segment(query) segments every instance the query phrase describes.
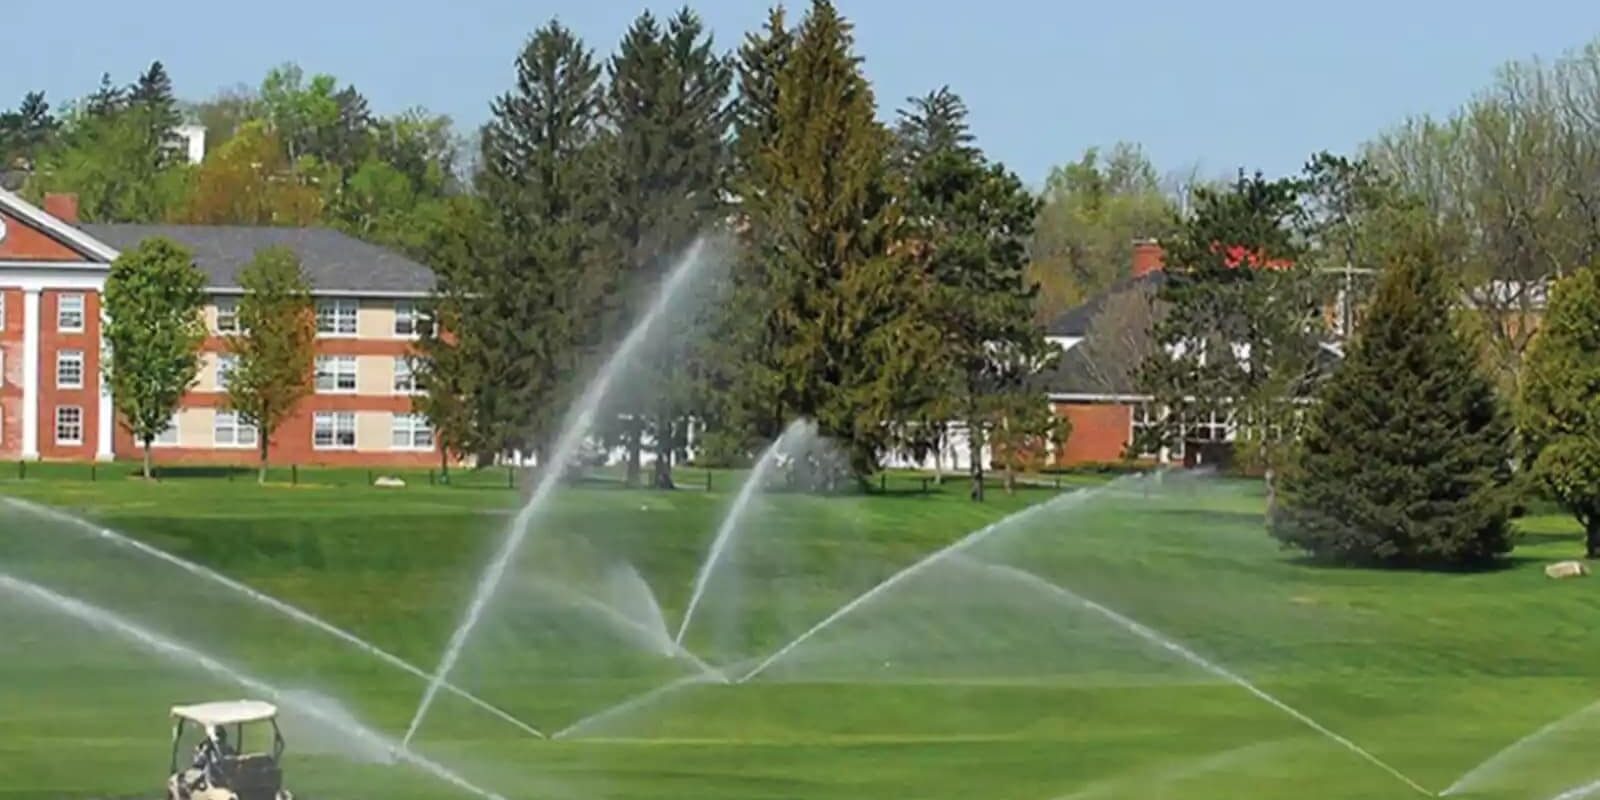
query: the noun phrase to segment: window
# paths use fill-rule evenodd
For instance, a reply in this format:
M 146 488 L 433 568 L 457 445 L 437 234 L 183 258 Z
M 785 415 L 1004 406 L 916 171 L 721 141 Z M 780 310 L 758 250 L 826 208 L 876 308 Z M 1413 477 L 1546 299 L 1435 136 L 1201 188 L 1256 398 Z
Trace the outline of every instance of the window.
M 434 433 L 430 423 L 423 414 L 396 414 L 393 419 L 392 434 L 392 448 L 404 450 L 432 450 L 434 443 Z
M 57 445 L 81 445 L 83 441 L 83 423 L 82 408 L 74 406 L 57 407 L 55 414 L 55 440 Z
M 255 426 L 244 423 L 236 412 L 228 411 L 217 411 L 214 424 L 214 445 L 220 447 L 254 447 L 258 442 L 258 433 Z
M 394 335 L 398 337 L 415 337 L 418 333 L 419 313 L 413 301 L 396 301 L 395 308 Z
M 232 334 L 240 332 L 238 320 L 237 298 L 218 298 L 216 302 L 217 316 L 216 329 L 219 334 Z
M 1151 403 L 1140 403 L 1132 408 L 1131 444 L 1141 448 L 1141 452 L 1137 454 L 1139 458 L 1156 458 L 1160 456 L 1158 435 L 1164 424 L 1166 413 L 1159 413 Z M 1171 449 L 1172 454 L 1178 457 L 1182 456 L 1182 436 L 1177 438 L 1176 446 Z
M 83 389 L 84 371 L 84 353 L 80 350 L 63 350 L 57 352 L 56 367 L 56 384 L 58 389 Z
M 315 360 L 315 391 L 324 393 L 353 392 L 357 389 L 357 364 L 355 356 L 318 356 Z
M 358 303 L 352 299 L 330 299 L 328 300 L 319 300 L 316 305 L 317 330 L 320 335 L 353 336 L 357 334 Z
M 59 332 L 82 332 L 84 328 L 84 295 L 80 293 L 59 294 L 57 310 L 57 328 Z
M 353 449 L 355 445 L 355 414 L 351 412 L 315 412 L 314 417 L 313 444 L 315 449 Z
M 418 394 L 426 391 L 426 386 L 422 376 L 418 375 L 415 369 L 413 359 L 404 356 L 394 358 L 394 393 L 399 394 Z
M 234 354 L 222 354 L 218 356 L 216 378 L 216 384 L 218 391 L 227 391 L 231 375 L 238 367 L 238 357 Z
M 1233 440 L 1236 429 L 1236 424 L 1230 414 L 1214 412 L 1186 424 L 1186 436 L 1189 440 L 1203 442 L 1225 442 Z
M 178 428 L 178 413 L 175 411 L 169 420 L 167 427 L 152 441 L 152 446 L 158 447 L 167 446 L 167 447 L 179 445 Z

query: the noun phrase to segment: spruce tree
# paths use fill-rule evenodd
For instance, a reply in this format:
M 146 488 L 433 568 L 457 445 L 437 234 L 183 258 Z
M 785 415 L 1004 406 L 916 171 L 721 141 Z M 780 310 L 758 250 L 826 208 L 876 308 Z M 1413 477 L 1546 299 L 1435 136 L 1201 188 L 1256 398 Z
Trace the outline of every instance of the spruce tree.
M 858 476 L 875 468 L 877 456 L 889 442 L 891 426 L 913 410 L 912 389 L 928 377 L 922 367 L 937 360 L 939 345 L 927 311 L 932 297 L 931 279 L 906 249 L 888 163 L 892 137 L 877 119 L 873 93 L 854 54 L 850 27 L 829 2 L 816 0 L 801 24 L 776 83 L 775 135 L 760 147 L 741 189 L 741 206 L 752 244 L 746 280 L 762 289 L 770 322 L 765 375 L 772 377 L 781 417 L 805 416 L 816 419 L 822 432 L 845 443 Z
M 1026 449 L 1035 436 L 1047 435 L 1051 420 L 1044 400 L 1028 378 L 1047 363 L 1051 349 L 1029 313 L 1034 291 L 1026 275 L 1026 246 L 1037 212 L 1037 202 L 1014 174 L 988 161 L 972 143 L 963 102 L 946 88 L 911 100 L 897 127 L 897 159 L 904 186 L 908 238 L 934 281 L 929 313 L 940 333 L 939 361 L 924 364 L 927 374 L 948 370 L 949 379 L 920 381 L 906 399 L 924 404 L 923 421 L 939 419 L 951 412 L 966 424 L 974 455 L 991 442 L 1013 452 Z M 970 497 L 983 500 L 984 466 L 982 457 L 972 458 Z M 1006 464 L 1013 468 L 1017 459 L 1007 457 Z
M 168 166 L 179 159 L 181 154 L 174 129 L 182 122 L 170 77 L 160 61 L 154 61 L 127 90 L 127 111 L 139 115 L 139 123 L 146 132 L 146 145 L 153 164 L 160 168 Z
M 477 359 L 494 378 L 475 400 L 478 421 L 486 438 L 481 444 L 491 453 L 515 450 L 541 452 L 553 438 L 576 378 L 603 333 L 603 302 L 614 286 L 615 257 L 606 250 L 610 191 L 605 172 L 606 143 L 601 131 L 600 67 L 575 33 L 553 21 L 533 34 L 517 60 L 515 86 L 492 103 L 492 118 L 483 131 L 479 189 L 491 214 L 483 245 L 494 249 L 464 268 L 452 283 L 462 305 L 463 344 L 482 349 Z
M 1600 558 L 1600 266 L 1590 265 L 1568 274 L 1554 285 L 1541 326 L 1533 341 L 1523 372 L 1519 410 L 1519 431 L 1534 474 L 1585 529 L 1585 547 L 1587 558 Z
M 1380 279 L 1372 305 L 1341 366 L 1318 395 L 1291 469 L 1283 476 L 1281 506 L 1269 521 L 1272 536 L 1319 559 L 1351 563 L 1414 566 L 1483 565 L 1511 550 L 1509 472 L 1510 429 L 1491 382 L 1478 368 L 1479 353 L 1454 323 L 1454 290 L 1428 237 L 1418 236 L 1397 251 L 1394 262 Z
M 611 62 L 606 111 L 614 136 L 611 165 L 614 193 L 612 226 L 623 261 L 622 292 L 630 301 L 621 316 L 622 327 L 629 325 L 675 261 L 696 238 L 718 222 L 724 206 L 729 90 L 733 73 L 696 16 L 684 8 L 662 29 L 648 12 L 636 19 Z M 637 384 L 649 387 L 627 411 L 624 440 L 628 455 L 627 483 L 637 484 L 642 433 L 648 428 L 655 443 L 654 486 L 672 488 L 671 465 L 674 446 L 682 430 L 688 372 L 684 361 L 690 354 L 682 347 L 657 347 Z

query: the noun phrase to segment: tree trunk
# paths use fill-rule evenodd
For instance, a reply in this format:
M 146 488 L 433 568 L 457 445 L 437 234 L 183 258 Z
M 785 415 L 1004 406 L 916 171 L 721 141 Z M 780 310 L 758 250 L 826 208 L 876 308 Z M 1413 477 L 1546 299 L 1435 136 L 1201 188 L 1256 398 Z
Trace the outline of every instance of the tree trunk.
M 143 441 L 143 476 L 146 481 L 151 480 L 153 476 L 152 469 L 152 441 L 148 438 Z
M 1269 521 L 1274 518 L 1277 507 L 1277 475 L 1275 470 L 1269 463 L 1264 472 L 1264 479 L 1266 494 L 1266 516 Z
M 633 416 L 628 420 L 625 437 L 626 457 L 625 487 L 634 488 L 639 487 L 641 475 L 642 431 L 642 424 L 638 416 Z
M 1009 419 L 1002 419 L 1002 427 L 1005 432 L 1004 440 L 1006 444 L 1001 454 L 1004 459 L 1005 489 L 1007 495 L 1014 495 L 1016 480 L 1016 455 L 1012 447 L 1012 438 L 1009 426 Z
M 440 465 L 441 472 L 440 481 L 443 484 L 448 484 L 450 479 L 449 462 L 449 449 L 441 446 L 440 451 L 440 456 L 441 460 Z
M 658 418 L 656 428 L 656 455 L 653 472 L 653 487 L 658 490 L 671 490 L 675 488 L 672 475 L 672 469 L 674 445 L 674 424 L 667 414 L 663 414 Z
M 984 473 L 982 453 L 983 437 L 981 426 L 969 423 L 969 437 L 971 486 L 969 492 L 970 500 L 977 502 L 984 502 Z
M 944 449 L 947 431 L 942 422 L 937 427 L 937 432 L 934 438 L 934 485 L 942 485 L 944 474 Z
M 1600 559 L 1600 514 L 1590 519 L 1586 527 L 1586 554 L 1588 559 Z
M 268 464 L 268 441 L 267 437 L 263 431 L 258 430 L 259 457 L 258 480 L 258 484 L 263 485 L 267 482 Z

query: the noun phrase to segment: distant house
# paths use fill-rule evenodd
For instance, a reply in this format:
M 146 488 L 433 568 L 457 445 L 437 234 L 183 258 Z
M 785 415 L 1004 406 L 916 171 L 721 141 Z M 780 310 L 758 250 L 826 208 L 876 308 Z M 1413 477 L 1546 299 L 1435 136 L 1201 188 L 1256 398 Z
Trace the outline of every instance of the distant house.
M 139 452 L 126 429 L 114 423 L 113 404 L 102 372 L 101 299 L 110 263 L 123 251 L 154 235 L 170 238 L 190 249 L 207 282 L 206 338 L 198 382 L 153 448 L 157 461 L 248 462 L 255 458 L 259 433 L 225 408 L 225 386 L 231 363 L 223 336 L 236 330 L 240 271 L 263 247 L 284 246 L 298 254 L 313 286 L 318 325 L 316 389 L 272 438 L 270 457 L 281 463 L 344 465 L 417 465 L 438 463 L 437 440 L 425 417 L 413 412 L 413 398 L 420 388 L 410 365 L 417 333 L 418 305 L 435 287 L 430 269 L 398 254 L 328 229 L 166 225 L 78 224 L 76 197 L 51 194 L 39 209 L 12 193 L 0 190 L 0 459 L 110 460 Z

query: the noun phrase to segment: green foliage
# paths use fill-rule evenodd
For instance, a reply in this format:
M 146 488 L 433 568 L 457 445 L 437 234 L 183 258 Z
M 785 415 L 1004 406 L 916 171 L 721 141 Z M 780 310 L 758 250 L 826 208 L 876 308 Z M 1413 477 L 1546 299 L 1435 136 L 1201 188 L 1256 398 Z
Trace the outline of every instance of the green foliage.
M 1473 345 L 1454 326 L 1454 286 L 1432 242 L 1419 238 L 1403 251 L 1381 280 L 1363 328 L 1359 330 L 1344 363 L 1319 393 L 1294 463 L 1283 479 L 1283 504 L 1269 521 L 1274 538 L 1319 558 L 1345 562 L 1408 566 L 1482 565 L 1510 551 L 1510 429 L 1491 381 L 1479 371 Z
M 669 20 L 664 31 L 647 11 L 634 22 L 610 63 L 605 112 L 613 132 L 609 162 L 614 187 L 610 226 L 616 237 L 615 250 L 622 255 L 621 294 L 629 300 L 617 321 L 625 326 L 632 322 L 669 267 L 694 240 L 719 224 L 724 207 L 727 132 L 730 118 L 727 97 L 732 78 L 731 64 L 716 51 L 699 18 L 685 8 Z M 672 456 L 686 423 L 684 417 L 693 392 L 693 361 L 701 354 L 684 347 L 660 347 L 650 354 L 650 363 L 633 382 L 643 403 L 627 410 L 622 438 L 629 453 L 628 483 L 636 483 L 642 435 L 648 430 L 656 444 L 654 485 L 670 489 Z M 700 338 L 705 330 L 678 333 L 676 339 Z
M 238 305 L 239 333 L 228 337 L 228 349 L 238 360 L 227 384 L 227 405 L 258 430 L 260 481 L 265 481 L 269 448 L 273 433 L 311 391 L 315 352 L 316 321 L 309 283 L 294 252 L 278 246 L 260 251 L 239 276 L 244 293 Z
M 1010 454 L 1004 463 L 1015 466 L 1018 452 L 1040 445 L 1056 431 L 1046 401 L 1029 379 L 1047 365 L 1056 352 L 1030 318 L 1033 284 L 1026 279 L 1026 247 L 1039 206 L 1017 177 L 997 164 L 990 164 L 971 142 L 964 103 L 946 88 L 913 100 L 897 127 L 898 170 L 903 175 L 909 234 L 933 282 L 927 316 L 938 332 L 939 351 L 921 365 L 925 378 L 902 389 L 907 402 L 918 404 L 923 430 L 952 417 L 964 422 L 977 450 L 989 439 Z M 983 499 L 983 459 L 972 462 L 972 497 Z
M 205 335 L 203 316 L 205 278 L 186 249 L 165 238 L 144 239 L 137 247 L 120 255 L 112 264 L 105 288 L 105 340 L 109 350 L 108 378 L 113 401 L 124 426 L 144 448 L 144 477 L 150 477 L 150 448 L 153 440 L 167 430 L 184 394 L 193 385 L 199 367 L 198 352 Z
M 315 184 L 316 176 L 287 161 L 278 138 L 263 122 L 247 123 L 224 145 L 213 152 L 194 174 L 191 189 L 177 218 L 185 222 L 197 224 L 271 225 L 286 226 L 315 224 L 323 210 L 322 194 Z
M 1241 175 L 1231 186 L 1218 190 L 1203 188 L 1196 191 L 1194 212 L 1166 244 L 1167 278 L 1156 296 L 1163 310 L 1154 327 L 1154 343 L 1139 368 L 1137 380 L 1164 414 L 1165 424 L 1149 429 L 1152 440 L 1135 443 L 1140 451 L 1148 452 L 1187 439 L 1195 422 L 1216 418 L 1235 430 L 1242 453 L 1265 467 L 1269 493 L 1298 423 L 1297 402 L 1309 395 L 1320 375 L 1321 346 L 1328 334 L 1325 310 L 1330 294 L 1325 275 L 1302 261 L 1305 251 L 1297 231 L 1301 218 L 1301 182 L 1291 179 L 1269 180 Z
M 846 444 L 857 473 L 870 472 L 890 438 L 889 426 L 918 405 L 910 391 L 927 377 L 924 366 L 938 359 L 938 337 L 926 313 L 932 298 L 932 282 L 905 247 L 888 162 L 892 138 L 877 120 L 873 94 L 852 51 L 850 27 L 829 2 L 817 0 L 803 21 L 776 81 L 773 138 L 759 146 L 740 191 L 749 251 L 736 280 L 746 293 L 734 302 L 761 309 L 770 319 L 749 359 L 763 361 L 761 395 L 747 399 L 749 406 L 776 409 L 769 418 L 812 417 L 824 433 Z
M 67 117 L 57 144 L 40 156 L 38 167 L 24 191 L 35 198 L 50 192 L 70 192 L 78 194 L 81 219 L 88 222 L 148 222 L 164 220 L 184 199 L 188 169 L 170 158 L 163 139 L 152 135 L 162 110 L 146 106 L 121 104 L 101 112 L 78 111 Z
M 29 92 L 23 98 L 16 110 L 0 112 L 0 173 L 13 168 L 31 170 L 37 158 L 53 141 L 58 132 L 60 124 L 53 114 L 43 92 Z
M 1555 283 L 1539 332 L 1534 338 L 1525 365 L 1519 407 L 1519 432 L 1534 475 L 1548 488 L 1556 500 L 1585 527 L 1587 557 L 1600 558 L 1600 268 L 1592 265 L 1575 270 Z
M 1053 169 L 1046 182 L 1031 254 L 1031 278 L 1041 286 L 1035 309 L 1039 320 L 1046 321 L 1127 276 L 1134 240 L 1144 238 L 1166 239 L 1176 229 L 1177 209 L 1172 199 L 1162 190 L 1153 165 L 1139 146 L 1120 142 L 1103 155 L 1098 148 L 1090 148 L 1078 161 Z

